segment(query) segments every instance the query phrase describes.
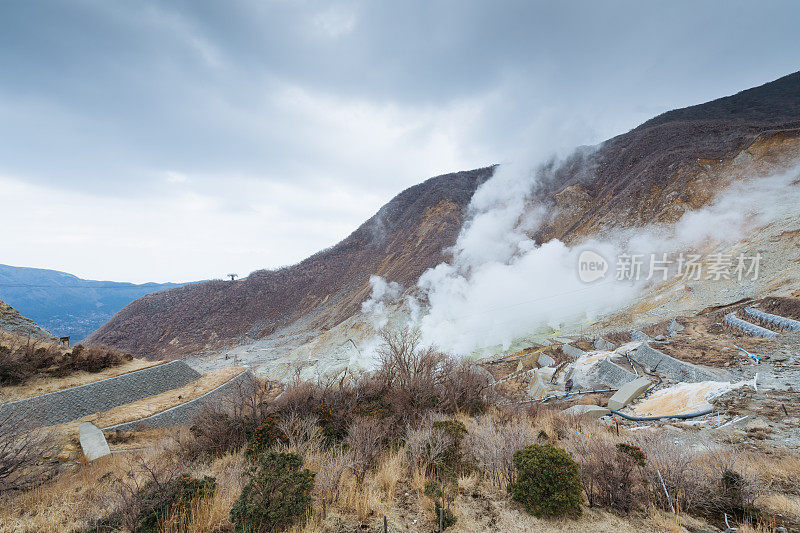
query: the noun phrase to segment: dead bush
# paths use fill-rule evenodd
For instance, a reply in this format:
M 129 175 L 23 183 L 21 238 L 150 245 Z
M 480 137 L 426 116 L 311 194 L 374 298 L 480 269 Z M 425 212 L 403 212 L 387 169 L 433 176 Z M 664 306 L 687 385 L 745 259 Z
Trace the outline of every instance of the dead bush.
M 381 362 L 376 376 L 388 393 L 386 399 L 393 414 L 407 422 L 417 422 L 428 410 L 435 409 L 451 414 L 460 411 L 471 413 L 480 412 L 485 406 L 490 383 L 489 377 L 467 362 L 454 360 L 430 348 L 422 347 L 419 331 L 405 328 L 395 330 L 385 329 L 380 332 L 382 343 L 378 349 Z
M 228 452 L 237 450 L 245 446 L 255 430 L 275 409 L 271 400 L 274 385 L 269 381 L 252 378 L 248 380 L 236 382 L 232 391 L 223 399 L 203 409 L 194 419 L 190 429 L 194 437 L 194 442 L 186 445 L 185 451 L 188 458 L 203 457 L 218 457 Z
M 572 450 L 581 467 L 581 476 L 590 507 L 599 506 L 627 514 L 648 500 L 648 486 L 645 481 L 644 469 L 646 462 L 645 454 L 636 446 L 623 442 L 615 442 L 599 434 L 583 434 L 572 440 Z
M 58 369 L 62 359 L 61 351 L 54 345 L 28 341 L 24 344 L 0 346 L 0 385 L 15 385 L 25 383 L 38 372 L 51 371 Z
M 0 385 L 18 385 L 26 382 L 34 376 L 40 374 L 55 376 L 64 376 L 77 371 L 99 372 L 107 368 L 121 364 L 133 357 L 110 348 L 99 346 L 91 346 L 87 348 L 79 344 L 70 351 L 65 353 L 58 345 L 47 343 L 38 343 L 29 340 L 23 344 L 4 346 L 0 346 Z
M 449 435 L 442 431 L 433 429 L 432 425 L 429 421 L 418 428 L 407 428 L 406 433 L 406 452 L 410 463 L 425 472 L 430 473 L 434 466 L 441 462 L 448 449 L 453 445 L 453 438 Z
M 332 447 L 323 454 L 321 456 L 319 467 L 315 480 L 315 484 L 323 497 L 327 497 L 330 501 L 334 501 L 338 499 L 339 495 L 339 490 L 342 477 L 347 470 L 352 470 L 354 466 L 351 456 L 343 450 L 341 446 L 336 445 Z
M 285 437 L 287 446 L 303 456 L 307 456 L 313 451 L 319 450 L 322 444 L 323 437 L 319 427 L 319 419 L 315 416 L 300 416 L 294 411 L 290 411 L 281 416 L 276 428 L 281 431 Z
M 676 509 L 698 509 L 707 505 L 709 477 L 698 461 L 698 454 L 687 447 L 677 446 L 662 435 L 653 433 L 637 436 L 636 443 L 647 456 L 645 471 L 649 484 L 653 503 L 667 512 Z
M 515 452 L 534 442 L 533 427 L 526 417 L 508 417 L 504 420 L 499 420 L 491 415 L 487 414 L 472 419 L 467 426 L 468 432 L 465 441 L 466 454 L 493 484 L 501 489 L 514 482 L 515 470 L 513 458 Z
M 157 510 L 166 508 L 174 501 L 176 490 L 180 485 L 181 480 L 186 478 L 185 473 L 188 464 L 170 448 L 165 451 L 152 451 L 144 455 L 135 455 L 127 458 L 127 464 L 123 473 L 113 486 L 113 504 L 115 511 L 95 525 L 96 531 L 114 531 L 120 528 L 135 532 L 140 531 L 143 521 L 151 522 Z
M 106 368 L 119 365 L 132 358 L 114 349 L 103 346 L 97 345 L 86 347 L 78 343 L 71 351 L 66 353 L 61 359 L 55 369 L 50 370 L 55 375 L 67 375 L 72 372 L 81 371 L 96 373 L 101 371 Z
M 25 490 L 40 484 L 53 476 L 57 472 L 58 464 L 55 457 L 58 450 L 58 446 L 52 434 L 45 429 L 36 429 L 31 426 L 31 420 L 26 417 L 7 413 L 0 415 L 0 494 L 10 491 Z
M 720 516 L 726 514 L 734 517 L 739 520 L 757 521 L 761 514 L 756 504 L 759 495 L 766 491 L 767 487 L 764 481 L 767 477 L 754 466 L 745 452 L 735 449 L 726 450 L 710 450 L 703 458 L 706 465 L 706 486 L 705 499 L 699 502 L 697 508 L 702 511 L 708 516 Z
M 350 427 L 345 441 L 348 447 L 353 472 L 359 485 L 363 485 L 366 474 L 374 465 L 377 459 L 384 451 L 386 432 L 380 421 L 373 418 L 362 418 L 356 420 Z

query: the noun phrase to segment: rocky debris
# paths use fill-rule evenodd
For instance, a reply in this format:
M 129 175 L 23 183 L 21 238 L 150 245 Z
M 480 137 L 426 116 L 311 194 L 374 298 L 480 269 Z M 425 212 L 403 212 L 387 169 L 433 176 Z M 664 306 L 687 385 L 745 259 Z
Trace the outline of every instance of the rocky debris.
M 550 383 L 556 369 L 553 367 L 535 369 L 528 391 L 529 395 L 533 398 L 541 398 L 561 389 L 557 385 Z
M 587 418 L 594 419 L 611 414 L 610 409 L 595 405 L 574 405 L 562 411 L 562 415 L 572 416 L 580 418 Z
M 0 301 L 0 329 L 23 337 L 29 337 L 36 340 L 55 341 L 57 340 L 50 332 L 40 327 L 30 319 L 23 316 L 15 309 L 4 302 Z
M 651 339 L 649 336 L 640 330 L 633 330 L 631 333 L 631 339 L 634 341 L 650 341 Z
M 606 350 L 610 351 L 614 350 L 616 346 L 612 343 L 608 341 L 601 337 L 594 341 L 594 345 L 596 349 L 601 350 Z
M 623 385 L 608 401 L 608 408 L 615 410 L 621 409 L 643 394 L 652 384 L 648 378 L 640 377 Z
M 82 451 L 89 461 L 93 461 L 97 459 L 111 454 L 108 444 L 101 430 L 90 422 L 85 422 L 80 424 L 79 429 L 79 438 Z
M 683 325 L 679 324 L 674 317 L 667 328 L 667 337 L 671 337 L 681 332 L 685 329 Z
M 77 457 L 78 451 L 77 447 L 73 444 L 69 443 L 63 447 L 61 452 L 57 454 L 56 458 L 63 463 L 69 462 L 75 460 Z
M 637 378 L 636 374 L 611 361 L 609 357 L 600 361 L 597 366 L 596 381 L 591 388 L 600 387 L 604 387 L 617 388 Z

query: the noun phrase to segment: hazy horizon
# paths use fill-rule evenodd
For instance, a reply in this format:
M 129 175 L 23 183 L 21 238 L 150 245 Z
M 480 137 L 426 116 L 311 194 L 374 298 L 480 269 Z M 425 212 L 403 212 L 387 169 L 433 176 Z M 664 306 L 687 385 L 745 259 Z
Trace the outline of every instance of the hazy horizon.
M 768 82 L 795 71 L 800 48 L 794 24 L 800 5 L 771 1 L 758 6 L 681 2 L 651 6 L 635 2 L 499 3 L 408 2 L 401 5 L 357 1 L 312 3 L 187 1 L 122 3 L 85 0 L 67 4 L 47 1 L 4 4 L 0 9 L 0 184 L 7 222 L 0 236 L 0 263 L 62 271 L 87 279 L 139 282 L 188 282 L 292 264 L 343 239 L 401 190 L 436 175 L 511 161 L 519 163 L 581 144 L 597 144 L 669 109 L 701 103 Z

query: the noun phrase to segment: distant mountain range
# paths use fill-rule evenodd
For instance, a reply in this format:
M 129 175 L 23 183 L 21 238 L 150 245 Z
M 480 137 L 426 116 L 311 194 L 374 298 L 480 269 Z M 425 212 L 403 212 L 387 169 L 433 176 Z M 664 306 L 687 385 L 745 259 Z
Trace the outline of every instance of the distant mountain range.
M 119 282 L 88 280 L 60 271 L 4 265 L 0 264 L 0 298 L 22 314 L 57 336 L 71 336 L 73 341 L 81 340 L 104 324 L 115 314 L 129 303 L 147 294 L 184 285 L 179 283 L 152 283 L 138 284 Z

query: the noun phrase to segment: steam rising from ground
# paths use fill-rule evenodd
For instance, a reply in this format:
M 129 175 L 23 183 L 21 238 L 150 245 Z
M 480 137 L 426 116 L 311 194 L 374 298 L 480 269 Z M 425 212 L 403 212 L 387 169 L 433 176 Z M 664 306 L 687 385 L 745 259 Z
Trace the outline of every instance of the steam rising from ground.
M 377 330 L 385 327 L 388 323 L 392 306 L 396 305 L 402 296 L 403 287 L 397 282 L 388 282 L 380 276 L 372 275 L 369 281 L 372 288 L 370 299 L 362 303 L 361 309 L 370 319 L 374 328 Z
M 736 183 L 706 208 L 685 214 L 678 223 L 669 227 L 655 226 L 622 231 L 611 240 L 592 240 L 572 248 L 557 240 L 539 244 L 529 237 L 540 223 L 542 212 L 526 209 L 526 201 L 536 185 L 535 174 L 504 164 L 474 195 L 469 208 L 468 219 L 454 247 L 452 260 L 430 269 L 421 276 L 418 283 L 417 300 L 412 299 L 412 324 L 420 328 L 425 342 L 452 354 L 466 355 L 477 349 L 499 345 L 506 347 L 515 339 L 527 335 L 555 330 L 621 309 L 632 302 L 649 282 L 644 275 L 639 281 L 616 281 L 615 262 L 620 254 L 645 254 L 648 262 L 651 254 L 687 252 L 718 243 L 733 242 L 749 232 L 795 211 L 800 202 L 800 187 L 796 185 L 797 168 L 788 173 Z M 588 285 L 579 279 L 577 267 L 580 251 L 590 248 L 607 259 L 610 270 L 603 280 Z M 373 283 L 373 299 L 364 303 L 364 310 L 379 318 L 376 323 L 386 325 L 388 309 L 384 302 L 387 295 L 399 301 L 399 286 L 393 289 L 379 278 Z

